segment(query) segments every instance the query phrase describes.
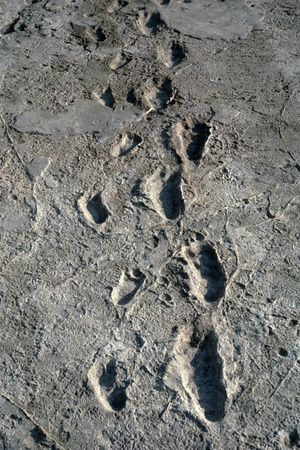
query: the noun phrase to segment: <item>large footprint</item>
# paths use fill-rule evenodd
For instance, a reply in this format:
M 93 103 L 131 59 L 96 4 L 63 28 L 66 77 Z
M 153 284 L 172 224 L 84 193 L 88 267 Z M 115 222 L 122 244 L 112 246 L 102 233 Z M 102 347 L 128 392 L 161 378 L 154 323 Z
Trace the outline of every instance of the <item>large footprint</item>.
M 170 68 L 174 67 L 178 65 L 183 61 L 185 57 L 185 52 L 186 54 L 184 47 L 178 42 L 173 41 L 170 47 L 159 47 L 157 50 L 157 54 L 158 60 L 162 63 L 167 67 Z
M 201 234 L 197 234 L 189 239 L 188 244 L 184 247 L 182 252 L 188 266 L 188 272 L 193 293 L 199 300 L 205 299 L 204 300 L 210 303 L 218 302 L 224 296 L 225 292 L 226 279 L 224 271 L 219 261 L 217 253 L 210 243 L 207 242 Z
M 175 92 L 172 86 L 172 80 L 168 77 L 151 77 L 142 85 L 136 88 L 132 87 L 129 91 L 127 95 L 127 102 L 139 107 L 141 106 L 149 111 L 150 110 L 161 110 L 172 104 L 175 100 Z
M 221 420 L 225 415 L 225 407 L 227 396 L 226 390 L 223 381 L 223 362 L 218 352 L 218 337 L 210 324 L 210 318 L 204 317 L 200 320 L 197 320 L 192 326 L 181 329 L 176 339 L 172 356 L 167 368 L 164 378 L 166 385 L 178 392 L 182 399 L 189 407 L 192 406 L 200 419 L 205 419 L 211 422 L 215 422 Z
M 184 204 L 181 185 L 182 181 L 180 172 L 170 173 L 164 170 L 154 173 L 145 186 L 145 192 L 152 202 L 155 209 L 162 218 L 169 220 L 174 220 L 178 218 L 180 214 L 182 214 L 184 210 Z
M 205 152 L 206 144 L 210 135 L 210 127 L 205 123 L 195 118 L 186 118 L 174 125 L 172 132 L 172 139 L 175 150 L 183 162 L 191 161 L 195 164 L 198 165 Z
M 161 20 L 160 13 L 156 11 L 150 13 L 144 10 L 140 10 L 142 11 L 139 11 L 139 15 L 138 24 L 143 34 L 148 36 L 151 35 L 155 35 L 161 28 L 166 27 L 165 23 Z
M 218 351 L 218 336 L 214 329 L 213 322 L 218 316 L 218 309 L 212 306 L 217 304 L 225 294 L 226 277 L 216 252 L 212 245 L 201 234 L 192 233 L 179 253 L 170 261 L 168 269 L 170 276 L 174 275 L 174 285 L 179 287 L 181 295 L 189 296 L 193 294 L 209 312 L 197 318 L 191 326 L 181 328 L 176 337 L 172 354 L 169 361 L 164 379 L 166 385 L 178 392 L 183 400 L 189 407 L 193 407 L 199 418 L 214 422 L 221 420 L 225 415 L 225 408 L 227 395 L 223 379 L 223 362 Z

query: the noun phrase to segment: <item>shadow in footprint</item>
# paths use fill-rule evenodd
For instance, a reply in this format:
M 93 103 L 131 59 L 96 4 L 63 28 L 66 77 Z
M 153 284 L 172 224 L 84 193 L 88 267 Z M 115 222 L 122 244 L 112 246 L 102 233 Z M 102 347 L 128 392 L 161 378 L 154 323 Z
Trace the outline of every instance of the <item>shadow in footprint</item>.
M 127 102 L 128 102 L 134 105 L 139 105 L 140 103 L 140 102 L 137 98 L 135 92 L 133 88 L 131 88 L 128 93 L 127 96 Z
M 299 446 L 299 440 L 300 442 L 299 434 L 297 429 L 294 429 L 289 435 L 289 441 L 290 447 L 294 447 Z
M 111 391 L 108 396 L 107 400 L 109 404 L 114 411 L 121 411 L 125 406 L 127 399 L 126 389 L 129 385 L 129 381 L 117 383 L 117 364 L 115 358 L 112 358 L 108 363 L 99 379 L 99 385 L 107 391 Z
M 214 332 L 212 331 L 204 338 L 200 344 L 196 354 L 191 362 L 191 365 L 194 369 L 194 381 L 198 391 L 199 401 L 201 408 L 203 408 L 206 419 L 212 422 L 220 421 L 225 415 L 225 405 L 227 397 L 225 388 L 222 381 L 222 362 L 217 350 L 218 340 Z M 197 343 L 194 336 L 191 341 L 190 345 L 193 347 Z
M 172 61 L 173 67 L 176 66 L 182 62 L 182 61 L 185 57 L 185 51 L 183 47 L 178 43 L 174 42 L 172 46 L 171 52 L 172 54 Z
M 151 34 L 155 34 L 158 32 L 159 28 L 164 27 L 166 26 L 164 21 L 161 20 L 160 13 L 158 12 L 156 12 L 152 14 L 146 24 L 146 26 L 149 30 Z
M 198 161 L 201 157 L 203 153 L 204 148 L 210 134 L 210 128 L 204 123 L 196 123 L 192 129 L 192 136 L 191 141 L 187 148 L 186 152 L 189 160 L 194 161 Z
M 23 24 L 21 26 L 17 27 L 16 27 L 20 20 L 19 16 L 18 18 L 14 20 L 7 26 L 6 27 L 5 31 L 4 31 L 3 35 L 6 35 L 15 32 L 16 30 L 20 31 L 24 31 L 25 27 Z
M 120 411 L 125 407 L 127 399 L 126 388 L 127 387 L 117 387 L 114 391 L 110 393 L 107 399 L 111 407 L 114 411 Z
M 159 198 L 165 215 L 167 219 L 172 220 L 176 219 L 184 210 L 184 205 L 180 186 L 181 182 L 181 176 L 179 172 L 178 172 L 171 175 L 166 182 L 160 194 Z
M 109 389 L 112 388 L 116 380 L 117 373 L 116 368 L 116 360 L 113 358 L 107 365 L 99 379 L 99 383 L 100 385 Z
M 103 93 L 101 96 L 101 100 L 104 106 L 111 108 L 113 108 L 115 103 L 114 97 L 112 93 L 112 91 L 110 87 L 108 87 Z
M 202 278 L 207 281 L 206 292 L 203 298 L 208 302 L 216 302 L 220 300 L 220 298 L 224 296 L 225 290 L 226 278 L 218 258 L 217 254 L 213 248 L 210 244 L 206 243 L 202 248 L 200 252 L 200 262 L 199 267 L 197 267 L 200 271 Z
M 93 221 L 97 224 L 101 224 L 105 222 L 108 217 L 108 211 L 106 207 L 102 202 L 100 193 L 99 193 L 90 199 L 86 206 L 86 207 L 88 211 L 92 217 Z
M 42 430 L 42 429 L 37 426 L 31 430 L 30 434 L 33 439 L 37 445 L 38 444 L 45 445 L 46 443 L 47 437 L 43 431 Z
M 173 95 L 172 90 L 172 84 L 170 79 L 166 78 L 161 85 L 158 92 L 157 91 L 156 97 L 158 101 L 160 109 L 161 108 L 165 108 L 168 103 Z
M 100 27 L 98 28 L 97 29 L 95 33 L 98 41 L 101 42 L 105 41 L 106 39 L 106 37 L 101 28 Z

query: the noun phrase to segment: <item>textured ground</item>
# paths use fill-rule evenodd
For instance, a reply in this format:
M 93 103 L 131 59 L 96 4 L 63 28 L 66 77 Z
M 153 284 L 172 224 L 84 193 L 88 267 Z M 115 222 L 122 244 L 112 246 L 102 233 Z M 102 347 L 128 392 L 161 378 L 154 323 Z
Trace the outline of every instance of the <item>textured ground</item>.
M 1 175 L 0 188 L 1 328 L 0 447 L 4 449 L 154 449 L 277 449 L 300 448 L 299 261 L 299 116 L 300 112 L 299 53 L 300 8 L 298 0 L 155 0 L 118 1 L 98 0 L 0 0 L 0 153 Z

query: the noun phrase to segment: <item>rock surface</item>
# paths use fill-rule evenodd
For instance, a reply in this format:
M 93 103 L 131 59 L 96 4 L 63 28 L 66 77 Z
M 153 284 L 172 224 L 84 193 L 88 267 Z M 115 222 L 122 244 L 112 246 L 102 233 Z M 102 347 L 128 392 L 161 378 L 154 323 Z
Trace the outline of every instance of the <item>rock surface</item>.
M 2 0 L 0 7 L 0 125 L 1 201 L 0 205 L 1 261 L 1 385 L 0 389 L 1 449 L 18 449 L 284 449 L 300 447 L 299 262 L 299 70 L 299 0 L 256 1 L 240 0 L 127 0 Z

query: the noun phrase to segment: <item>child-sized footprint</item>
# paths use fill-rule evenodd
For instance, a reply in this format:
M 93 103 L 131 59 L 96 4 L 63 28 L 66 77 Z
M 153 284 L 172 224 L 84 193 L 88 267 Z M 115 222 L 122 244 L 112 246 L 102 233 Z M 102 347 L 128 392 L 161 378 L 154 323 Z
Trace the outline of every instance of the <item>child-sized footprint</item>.
M 82 197 L 78 199 L 78 204 L 79 208 L 82 212 L 85 220 L 89 225 L 95 227 L 93 228 L 98 228 L 106 221 L 109 216 L 109 212 L 105 204 L 103 203 L 101 194 L 99 192 L 95 194 L 90 196 L 86 192 Z
M 133 270 L 127 270 L 122 273 L 119 282 L 118 286 L 113 288 L 111 296 L 112 300 L 115 305 L 124 306 L 128 305 L 133 299 L 143 284 L 145 280 L 145 275 L 138 269 Z
M 98 401 L 101 406 L 108 411 L 113 412 L 120 412 L 125 408 L 127 400 L 126 390 L 130 383 L 127 379 L 127 373 L 126 369 L 122 363 L 117 362 L 115 358 L 111 358 L 104 366 L 97 361 L 92 366 L 88 373 L 88 379 Z
M 120 136 L 120 141 L 113 148 L 112 152 L 112 156 L 124 156 L 131 152 L 133 149 L 140 145 L 142 141 L 141 137 L 134 133 L 127 132 Z

